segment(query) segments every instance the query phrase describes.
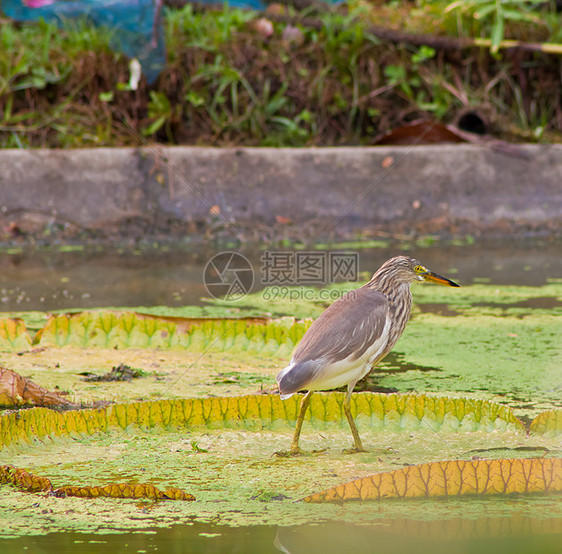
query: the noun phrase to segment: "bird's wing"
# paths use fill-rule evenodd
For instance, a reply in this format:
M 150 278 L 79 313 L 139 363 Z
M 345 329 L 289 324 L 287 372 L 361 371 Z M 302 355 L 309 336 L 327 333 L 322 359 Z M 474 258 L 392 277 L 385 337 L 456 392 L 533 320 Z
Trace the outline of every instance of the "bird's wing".
M 333 363 L 351 356 L 356 359 L 362 356 L 365 352 L 376 340 L 382 336 L 388 313 L 388 301 L 384 293 L 363 287 L 347 293 L 327 308 L 313 323 L 306 333 L 296 349 L 292 359 L 292 363 L 301 363 L 314 360 L 320 360 L 324 363 Z

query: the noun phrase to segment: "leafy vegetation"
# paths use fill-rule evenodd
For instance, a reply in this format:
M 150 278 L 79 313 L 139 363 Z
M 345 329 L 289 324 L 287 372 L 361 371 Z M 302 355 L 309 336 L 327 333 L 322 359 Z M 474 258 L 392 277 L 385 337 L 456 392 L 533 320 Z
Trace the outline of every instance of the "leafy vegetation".
M 505 27 L 507 22 L 523 22 L 547 28 L 551 35 L 557 25 L 556 21 L 555 10 L 549 10 L 539 16 L 536 10 L 546 4 L 541 0 L 503 0 L 499 2 L 492 0 L 456 0 L 447 6 L 446 13 L 452 12 L 459 13 L 459 23 L 466 27 L 466 20 L 471 21 L 477 25 L 480 32 L 490 37 L 492 42 L 492 53 L 498 52 L 499 46 L 505 35 Z M 465 29 L 464 33 L 470 32 Z
M 492 131 L 506 138 L 560 140 L 562 129 L 562 114 L 558 99 L 562 95 L 558 57 L 541 53 L 499 49 L 503 38 L 554 42 L 562 40 L 560 16 L 550 4 L 531 0 L 447 2 L 440 0 L 424 0 L 418 6 L 374 3 L 352 5 L 347 12 L 332 10 L 314 14 L 314 25 L 304 13 L 284 12 L 272 15 L 273 35 L 261 34 L 255 22 L 260 14 L 244 10 L 200 11 L 190 6 L 166 12 L 166 39 L 169 60 L 156 84 L 150 88 L 143 79 L 137 91 L 129 87 L 128 59 L 108 49 L 111 32 L 81 23 L 68 24 L 62 32 L 47 23 L 14 25 L 6 22 L 0 27 L 0 49 L 7 54 L 0 59 L 0 147 L 56 146 L 63 147 L 142 144 L 147 140 L 171 144 L 256 145 L 282 146 L 364 144 L 392 128 L 426 115 L 452 121 L 462 108 L 482 108 L 491 121 Z M 372 24 L 431 35 L 459 37 L 483 37 L 491 40 L 491 49 L 453 49 L 382 42 L 372 31 Z

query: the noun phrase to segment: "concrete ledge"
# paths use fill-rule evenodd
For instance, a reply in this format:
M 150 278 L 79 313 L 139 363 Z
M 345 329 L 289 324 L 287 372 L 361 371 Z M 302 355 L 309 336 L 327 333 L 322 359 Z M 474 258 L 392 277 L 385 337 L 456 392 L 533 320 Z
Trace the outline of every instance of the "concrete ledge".
M 405 232 L 448 234 L 504 235 L 523 234 L 558 235 L 562 230 L 562 145 L 528 145 L 519 147 L 524 156 L 509 156 L 486 147 L 467 145 L 439 145 L 435 146 L 295 149 L 249 148 L 226 149 L 183 147 L 130 149 L 110 148 L 75 150 L 0 150 L 0 214 L 5 236 L 44 233 L 46 228 L 65 237 L 159 236 L 211 235 L 247 239 L 290 237 L 296 239 L 348 238 L 358 233 Z

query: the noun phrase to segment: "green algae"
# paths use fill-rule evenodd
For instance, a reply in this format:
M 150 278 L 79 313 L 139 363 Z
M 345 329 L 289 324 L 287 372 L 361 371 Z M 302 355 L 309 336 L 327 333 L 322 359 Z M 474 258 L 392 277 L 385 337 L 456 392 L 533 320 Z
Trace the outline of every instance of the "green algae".
M 364 390 L 423 391 L 497 400 L 515 408 L 518 415 L 530 418 L 540 411 L 559 407 L 562 394 L 562 282 L 550 282 L 542 287 L 500 287 L 479 284 L 458 289 L 434 286 L 412 286 L 415 303 L 412 318 L 391 357 L 381 363 L 359 387 Z M 174 395 L 168 388 L 180 371 L 182 351 L 189 371 L 182 379 L 183 386 L 177 396 L 186 396 L 186 386 L 195 386 L 195 394 L 237 394 L 255 383 L 256 387 L 274 387 L 276 372 L 288 362 L 293 348 L 306 328 L 305 324 L 291 336 L 282 330 L 294 320 L 288 318 L 284 324 L 275 323 L 252 332 L 252 336 L 243 336 L 234 328 L 227 332 L 217 323 L 194 334 L 192 340 L 167 335 L 135 339 L 124 337 L 109 329 L 116 338 L 109 342 L 101 336 L 92 342 L 91 346 L 159 346 L 158 351 L 124 348 L 125 353 L 105 351 L 101 368 L 88 361 L 101 358 L 89 349 L 73 363 L 67 351 L 59 349 L 61 360 L 57 360 L 57 351 L 36 352 L 23 341 L 9 348 L 28 352 L 20 358 L 3 352 L 1 361 L 16 371 L 22 369 L 45 378 L 39 382 L 43 387 L 76 391 L 76 401 L 121 397 L 121 399 L 150 398 L 155 394 Z M 314 318 L 340 293 L 351 288 L 351 284 L 339 284 L 327 289 L 327 296 L 321 296 L 318 289 L 294 287 L 284 297 L 266 298 L 269 289 L 245 297 L 229 306 L 217 301 L 205 308 L 204 315 L 220 317 L 226 314 L 272 316 L 291 313 L 299 317 Z M 114 386 L 86 389 L 76 382 L 72 370 L 98 372 L 119 363 L 132 364 L 148 372 L 151 378 L 129 389 Z M 177 317 L 203 313 L 197 308 L 176 309 L 159 307 L 152 310 L 154 314 Z M 38 313 L 19 314 L 35 328 L 39 320 Z M 63 341 L 80 342 L 72 333 Z M 84 334 L 85 346 L 93 340 Z M 170 347 L 177 350 L 178 356 L 172 357 Z M 99 311 L 101 321 L 107 311 Z M 139 352 L 144 352 L 139 366 Z M 220 374 L 230 375 L 222 380 Z M 149 311 L 139 307 L 138 312 Z M 241 378 L 233 377 L 239 371 Z
M 66 346 L 61 348 L 55 347 L 45 347 L 31 350 L 23 355 L 14 352 L 0 354 L 1 363 L 51 390 L 66 392 L 70 401 L 78 404 L 95 402 L 100 400 L 118 402 L 176 398 L 181 397 L 200 397 L 257 393 L 267 390 L 273 392 L 275 385 L 275 374 L 286 362 L 288 354 L 260 353 L 242 351 L 216 352 L 208 351 L 204 355 L 199 351 L 130 348 L 123 350 Z M 121 363 L 143 370 L 146 374 L 145 378 L 126 382 L 88 382 L 83 380 L 82 373 L 104 374 Z
M 367 379 L 371 385 L 362 385 L 363 389 L 375 388 L 401 391 L 431 391 L 489 398 L 506 403 L 515 408 L 518 414 L 530 417 L 543 410 L 559 406 L 562 393 L 562 282 L 550 282 L 542 287 L 502 286 L 479 284 L 455 289 L 433 286 L 412 286 L 414 305 L 412 319 L 394 350 L 412 370 L 404 372 L 395 372 L 396 366 L 383 362 Z M 277 297 L 267 300 L 259 293 L 241 300 L 247 308 L 267 310 L 273 315 L 284 315 L 292 313 L 298 317 L 317 317 L 329 302 L 319 298 L 319 291 L 306 288 L 293 289 L 296 301 L 290 301 L 291 291 L 287 291 L 284 298 Z M 329 291 L 340 293 L 350 288 L 350 283 L 330 286 Z M 435 372 L 423 371 L 424 367 L 436 368 Z
M 10 463 L 49 478 L 58 485 L 70 483 L 80 485 L 140 480 L 161 487 L 180 487 L 196 496 L 197 501 L 189 506 L 179 502 L 153 503 L 105 499 L 86 501 L 73 498 L 34 497 L 1 486 L 0 515 L 12 505 L 18 515 L 2 524 L 3 536 L 54 530 L 99 530 L 110 523 L 112 529 L 170 525 L 190 518 L 232 525 L 274 525 L 282 521 L 284 525 L 297 525 L 321 519 L 334 519 L 370 523 L 382 512 L 388 514 L 388 506 L 369 505 L 343 510 L 333 506 L 312 506 L 294 501 L 330 486 L 375 472 L 400 468 L 407 464 L 451 458 L 470 459 L 475 448 L 484 449 L 496 445 L 509 450 L 513 457 L 528 457 L 529 452 L 519 448 L 531 445 L 540 457 L 555 444 L 551 439 L 525 436 L 511 431 L 436 434 L 427 429 L 407 433 L 393 432 L 369 432 L 363 427 L 364 439 L 371 452 L 357 456 L 343 455 L 340 450 L 350 442 L 349 431 L 335 428 L 329 434 L 304 426 L 303 448 L 325 451 L 319 454 L 287 459 L 273 456 L 274 451 L 290 443 L 291 429 L 253 432 L 232 429 L 180 430 L 173 431 L 160 429 L 112 431 L 95 435 L 52 438 L 0 453 L 2 463 L 9 457 Z M 441 511 L 439 503 L 427 503 L 425 518 L 430 518 Z M 22 514 L 34 513 L 23 529 Z M 31 507 L 38 501 L 48 518 Z M 191 445 L 194 441 L 207 452 L 194 451 Z M 533 503 L 528 502 L 529 514 L 534 514 Z M 543 500 L 538 497 L 536 506 L 539 512 Z M 398 512 L 411 512 L 410 508 L 403 506 Z
M 345 292 L 360 287 L 364 283 L 337 283 L 323 289 L 306 286 L 289 286 L 267 287 L 260 291 L 246 295 L 236 300 L 227 302 L 206 297 L 206 305 L 174 307 L 163 306 L 133 307 L 107 307 L 98 311 L 128 311 L 166 317 L 215 317 L 292 316 L 298 319 L 316 317 L 331 303 Z M 562 315 L 562 280 L 549 279 L 548 283 L 539 287 L 474 284 L 456 289 L 431 285 L 411 286 L 414 299 L 414 315 L 420 312 L 419 306 L 430 305 L 446 305 L 450 310 L 467 315 L 494 315 L 512 317 L 539 314 Z M 34 311 L 32 312 L 6 312 L 1 315 L 7 318 L 21 318 L 26 324 L 28 329 L 37 330 L 47 322 L 47 313 Z M 65 310 L 57 313 L 77 313 L 81 310 Z M 538 300 L 540 305 L 534 305 L 532 300 Z M 545 304 L 544 299 L 550 299 L 550 303 Z
M 500 318 L 492 316 L 474 316 L 449 318 L 424 313 L 413 320 L 395 349 L 411 364 L 439 368 L 437 372 L 410 371 L 402 373 L 385 373 L 384 369 L 376 369 L 369 379 L 375 379 L 378 386 L 393 388 L 403 392 L 410 390 L 443 391 L 475 395 L 481 398 L 491 398 L 508 404 L 519 414 L 531 415 L 559 405 L 562 394 L 562 317 L 542 315 L 522 318 Z
M 420 311 L 418 306 L 428 304 L 445 304 L 452 310 L 464 314 L 485 315 L 524 316 L 538 313 L 562 315 L 562 282 L 551 280 L 541 287 L 474 284 L 456 289 L 425 284 L 412 286 L 414 301 L 414 314 Z M 290 315 L 298 318 L 316 317 L 331 303 L 345 292 L 360 287 L 364 283 L 338 283 L 321 290 L 316 288 L 304 286 L 296 287 L 267 287 L 260 291 L 243 297 L 235 301 L 224 302 L 219 300 L 208 300 L 212 306 L 224 309 L 238 309 L 240 314 L 249 315 L 267 314 L 278 317 Z M 533 305 L 533 299 L 551 299 L 551 304 L 544 307 Z M 519 305 L 527 301 L 528 305 Z
M 360 505 L 346 506 L 339 521 L 326 519 L 294 526 L 285 525 L 282 520 L 276 525 L 246 526 L 228 526 L 215 517 L 209 524 L 195 517 L 179 518 L 168 527 L 154 527 L 142 528 L 142 519 L 154 506 L 147 503 L 140 503 L 131 511 L 127 529 L 112 526 L 110 520 L 96 528 L 95 523 L 90 525 L 95 531 L 83 530 L 35 535 L 31 534 L 22 537 L 0 540 L 0 548 L 7 554 L 28 550 L 32 552 L 119 552 L 130 553 L 160 551 L 171 552 L 180 545 L 183 552 L 214 552 L 227 553 L 238 547 L 248 554 L 272 552 L 281 545 L 291 552 L 299 552 L 333 554 L 344 552 L 372 552 L 375 544 L 377 550 L 389 554 L 411 552 L 426 554 L 441 552 L 480 552 L 484 554 L 503 552 L 518 554 L 531 552 L 558 553 L 562 526 L 559 503 L 548 498 L 532 500 L 521 498 L 507 502 L 489 497 L 485 500 L 435 502 L 419 501 L 414 503 L 394 502 L 381 505 L 368 522 L 362 521 L 361 512 L 365 507 Z M 14 519 L 19 520 L 26 518 L 32 523 L 31 528 L 38 528 L 32 522 L 37 518 L 52 525 L 53 514 L 45 514 L 43 507 L 37 506 L 14 513 Z M 74 511 L 69 509 L 68 520 L 72 521 Z
M 212 521 L 230 525 L 300 525 L 311 521 L 341 519 L 352 522 L 368 524 L 388 511 L 388 505 L 365 505 L 342 512 L 338 506 L 312 506 L 297 501 L 308 495 L 353 479 L 414 464 L 451 459 L 471 460 L 476 456 L 521 458 L 558 456 L 560 440 L 548 435 L 526 435 L 517 425 L 439 426 L 424 416 L 419 425 L 407 416 L 406 407 L 398 398 L 373 395 L 357 396 L 384 400 L 389 416 L 402 409 L 403 424 L 397 425 L 393 416 L 383 425 L 372 424 L 374 419 L 357 416 L 357 423 L 369 452 L 354 456 L 343 454 L 341 449 L 352 441 L 340 409 L 338 418 L 328 420 L 330 400 L 342 398 L 342 394 L 318 394 L 318 400 L 325 399 L 325 411 L 311 404 L 313 417 L 305 422 L 300 444 L 308 454 L 293 458 L 275 457 L 274 452 L 290 443 L 298 401 L 285 401 L 286 415 L 275 422 L 267 410 L 250 408 L 251 401 L 269 406 L 282 405 L 277 397 L 249 397 L 229 400 L 241 409 L 240 414 L 230 408 L 228 399 L 220 398 L 176 403 L 178 419 L 173 415 L 171 403 L 109 407 L 105 411 L 95 410 L 59 414 L 43 409 L 5 416 L 6 430 L 11 429 L 10 439 L 0 451 L 0 464 L 8 463 L 50 479 L 54 486 L 84 486 L 144 482 L 160 488 L 178 487 L 196 496 L 193 507 L 180 502 L 145 502 L 101 498 L 89 500 L 22 493 L 5 486 L 0 486 L 0 536 L 16 536 L 57 530 L 100 531 L 110 525 L 112 529 L 135 529 L 155 526 L 166 527 L 185 520 Z M 470 405 L 461 400 L 448 408 L 459 417 L 467 418 Z M 544 499 L 539 496 L 536 504 L 524 500 L 530 516 L 540 517 Z M 426 519 L 441 513 L 440 503 L 426 505 Z M 484 411 L 482 407 L 476 411 L 482 419 Z M 404 504 L 403 511 L 411 514 L 410 508 Z M 39 514 L 34 508 L 38 505 L 43 509 Z M 355 409 L 361 411 L 361 403 L 356 403 Z M 475 501 L 467 499 L 468 507 Z
M 403 430 L 379 428 L 360 416 L 358 424 L 370 454 L 350 457 L 339 453 L 351 443 L 348 429 L 343 424 L 322 426 L 306 421 L 301 442 L 306 451 L 328 449 L 325 453 L 290 459 L 277 459 L 271 453 L 288 448 L 291 438 L 290 425 L 256 431 L 236 429 L 129 430 L 83 437 L 59 438 L 45 437 L 28 445 L 0 452 L 2 463 L 11 463 L 55 480 L 57 484 L 100 484 L 135 479 L 161 486 L 179 486 L 196 495 L 197 506 L 127 501 L 38 498 L 1 486 L 0 515 L 4 536 L 59 530 L 94 531 L 169 526 L 194 519 L 233 525 L 266 524 L 300 525 L 312 521 L 337 519 L 365 523 L 397 517 L 447 518 L 450 513 L 475 515 L 484 508 L 506 518 L 523 510 L 540 520 L 562 512 L 560 500 L 550 498 L 516 499 L 509 502 L 470 500 L 442 503 L 428 502 L 413 505 L 352 506 L 344 510 L 333 506 L 304 507 L 295 499 L 357 477 L 418 462 L 456 458 L 558 456 L 562 445 L 557 427 L 545 427 L 545 433 L 526 435 L 508 428 L 467 433 L 433 429 L 429 420 L 422 427 Z M 473 399 L 491 399 L 510 407 L 526 421 L 541 411 L 559 407 L 562 394 L 562 282 L 553 280 L 541 287 L 502 287 L 482 283 L 454 290 L 435 286 L 414 287 L 414 314 L 392 357 L 375 369 L 363 386 L 404 392 L 415 391 Z M 260 351 L 236 349 L 230 341 L 221 341 L 203 355 L 205 344 L 190 344 L 187 349 L 128 348 L 122 350 L 52 346 L 41 352 L 1 353 L 2 363 L 36 378 L 45 387 L 72 391 L 75 400 L 126 400 L 233 394 L 275 387 L 274 374 L 290 359 L 290 348 L 273 345 Z M 203 309 L 206 316 L 259 315 L 315 317 L 335 298 L 322 298 L 317 289 L 299 289 L 295 299 L 265 299 L 262 291 L 233 303 L 213 302 Z M 149 372 L 140 383 L 85 384 L 77 376 L 83 370 L 103 372 L 117 363 L 128 363 Z M 197 317 L 204 313 L 197 308 L 174 309 L 159 307 L 152 310 L 156 315 Z M 44 314 L 21 314 L 31 330 L 39 329 Z M 334 296 L 355 285 L 341 284 L 327 289 Z

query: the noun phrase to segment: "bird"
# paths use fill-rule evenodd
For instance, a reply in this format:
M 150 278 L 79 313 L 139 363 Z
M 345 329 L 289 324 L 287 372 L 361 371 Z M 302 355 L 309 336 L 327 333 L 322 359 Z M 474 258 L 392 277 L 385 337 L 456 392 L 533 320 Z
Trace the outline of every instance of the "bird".
M 354 448 L 343 451 L 349 453 L 366 452 L 363 445 L 350 409 L 351 396 L 356 383 L 371 371 L 392 349 L 402 334 L 409 319 L 412 303 L 410 284 L 425 281 L 453 287 L 460 287 L 456 283 L 431 271 L 414 258 L 402 255 L 386 260 L 363 287 L 348 291 L 326 309 L 311 325 L 297 346 L 288 366 L 281 370 L 276 377 L 280 396 L 283 401 L 301 390 L 307 391 L 301 402 L 290 451 L 277 453 L 281 455 L 300 455 L 299 440 L 305 414 L 313 392 L 338 388 L 347 385 L 347 391 L 343 403 L 343 408 L 353 436 Z

